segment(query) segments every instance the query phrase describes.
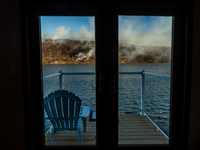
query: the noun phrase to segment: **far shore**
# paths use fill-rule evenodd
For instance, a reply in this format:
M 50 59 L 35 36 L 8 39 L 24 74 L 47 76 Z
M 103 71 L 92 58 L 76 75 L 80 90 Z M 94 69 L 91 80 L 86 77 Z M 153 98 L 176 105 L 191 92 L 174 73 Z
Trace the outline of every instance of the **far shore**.
M 91 65 L 96 63 L 79 63 L 69 64 L 59 63 L 61 64 L 57 63 L 53 64 L 52 63 L 50 64 L 41 64 L 44 65 L 87 65 L 85 64 Z M 160 63 L 156 62 L 158 63 L 154 62 L 152 63 L 117 63 L 120 64 L 164 64 L 164 63 Z M 165 65 L 167 63 L 172 63 L 170 62 L 165 62 Z

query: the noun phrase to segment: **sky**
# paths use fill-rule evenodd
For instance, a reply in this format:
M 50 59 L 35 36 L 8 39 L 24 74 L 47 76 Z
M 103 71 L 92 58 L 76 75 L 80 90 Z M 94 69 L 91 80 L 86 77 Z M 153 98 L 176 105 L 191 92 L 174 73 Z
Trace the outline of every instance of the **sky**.
M 118 38 L 120 43 L 125 43 L 137 45 L 156 46 L 171 46 L 172 19 L 172 17 L 166 17 L 158 16 L 160 17 L 152 16 L 119 16 L 118 20 L 119 30 L 119 34 Z M 41 24 L 42 38 L 43 40 L 47 38 L 54 39 L 63 39 L 63 38 L 80 40 L 84 41 L 86 40 L 91 41 L 95 41 L 95 17 L 91 17 L 87 16 L 82 17 L 52 16 L 41 16 Z
M 50 38 L 51 39 L 62 39 L 66 38 L 69 39 L 86 40 L 94 40 L 95 33 L 94 18 L 95 17 L 90 17 L 86 16 L 82 17 L 72 17 L 54 16 L 41 16 L 41 25 L 42 39 Z
M 122 43 L 127 43 L 136 45 L 155 46 L 167 46 L 171 47 L 172 27 L 172 17 L 154 16 L 119 16 L 119 22 L 118 20 L 119 28 L 119 42 Z

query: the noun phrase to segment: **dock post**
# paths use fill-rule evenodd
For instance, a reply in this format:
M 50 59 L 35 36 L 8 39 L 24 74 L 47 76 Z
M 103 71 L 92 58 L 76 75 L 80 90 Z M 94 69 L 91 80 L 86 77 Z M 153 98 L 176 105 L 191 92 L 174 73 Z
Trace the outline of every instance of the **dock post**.
M 145 111 L 145 105 L 144 107 L 145 103 L 145 75 L 142 73 L 146 71 L 142 70 L 141 75 L 141 111 L 140 115 L 144 116 L 145 114 L 144 109 Z
M 59 75 L 59 86 L 61 91 L 62 91 L 62 71 L 59 71 L 60 74 L 61 72 L 61 75 Z

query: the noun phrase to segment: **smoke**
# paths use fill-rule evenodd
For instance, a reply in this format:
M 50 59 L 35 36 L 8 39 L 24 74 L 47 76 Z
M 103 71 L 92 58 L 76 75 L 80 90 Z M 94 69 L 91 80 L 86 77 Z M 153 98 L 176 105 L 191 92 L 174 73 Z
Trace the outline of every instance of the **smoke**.
M 70 26 L 67 27 L 62 25 L 62 26 L 57 27 L 53 32 L 52 34 L 48 33 L 45 32 L 41 34 L 42 41 L 43 43 L 47 40 L 52 42 L 54 43 L 58 43 L 58 42 L 62 45 L 66 42 L 70 43 L 69 44 L 68 46 L 66 44 L 65 47 L 67 48 L 63 48 L 59 51 L 67 51 L 67 52 L 71 57 L 74 56 L 77 58 L 76 61 L 77 62 L 85 58 L 85 59 L 89 60 L 90 57 L 94 56 L 95 50 L 94 46 L 95 36 L 95 29 L 94 31 L 95 25 L 95 19 L 94 17 L 90 17 L 88 20 L 89 25 L 81 26 L 76 30 L 78 31 L 71 30 Z M 69 40 L 64 40 L 67 39 Z M 69 46 L 70 45 L 71 43 L 71 46 Z
M 94 29 L 95 23 L 95 18 L 94 17 L 90 17 L 88 22 L 89 22 L 91 28 Z
M 171 41 L 172 23 L 172 17 L 158 17 L 152 16 L 148 17 L 142 16 L 134 16 L 126 17 L 120 16 L 119 19 L 119 43 L 127 43 L 135 45 L 157 46 L 166 46 L 171 47 Z
M 65 26 L 61 26 L 55 29 L 53 34 L 46 33 L 42 33 L 41 36 L 42 38 L 42 42 L 44 42 L 48 39 L 54 40 L 63 39 L 67 39 L 83 41 L 93 41 L 95 40 L 94 31 L 95 30 L 87 30 L 89 29 L 85 26 L 81 26 L 75 34 L 74 31 L 70 30 L 70 28 L 69 26 L 66 30 L 66 27 Z
M 48 40 L 48 35 L 50 34 L 46 33 L 41 32 L 41 39 L 43 44 L 46 40 L 47 38 Z
M 55 39 L 64 38 L 69 34 L 70 28 L 69 26 L 67 30 L 65 26 L 61 26 L 59 27 L 55 29 L 53 34 L 49 36 L 49 38 L 55 40 Z
M 172 22 L 172 17 L 162 17 L 148 16 L 150 17 L 142 16 L 128 16 L 130 17 L 119 16 L 119 61 L 124 62 L 170 62 L 171 56 L 171 44 Z M 58 27 L 54 30 L 52 34 L 48 33 L 42 33 L 41 38 L 42 36 L 42 42 L 45 42 L 46 39 L 56 40 L 60 39 L 64 39 L 77 40 L 83 43 L 87 40 L 89 45 L 86 47 L 78 45 L 72 46 L 68 52 L 69 56 L 76 56 L 76 62 L 84 59 L 89 60 L 90 57 L 94 56 L 95 50 L 93 46 L 95 42 L 95 24 L 94 17 L 88 19 L 89 26 L 80 26 L 76 32 L 72 30 L 69 25 L 68 27 L 61 25 L 63 26 Z
M 95 55 L 95 48 L 91 48 L 93 49 L 89 50 L 89 52 L 83 53 L 85 52 L 81 52 L 76 55 L 76 58 L 77 56 L 76 62 L 80 61 L 85 58 L 88 60 L 89 60 L 89 58 Z
M 148 16 L 150 17 L 144 16 L 131 16 L 127 17 L 121 16 L 119 18 L 119 59 L 123 62 L 140 62 L 138 63 L 145 62 L 170 62 L 171 58 L 171 45 L 172 21 L 172 17 L 162 17 Z
M 141 46 L 126 44 L 120 44 L 119 47 L 119 61 L 122 63 L 145 63 L 143 62 L 150 63 L 169 63 L 171 60 L 171 47 L 161 46 Z
M 78 40 L 82 42 L 85 41 L 95 41 L 95 37 L 94 24 L 94 17 L 92 17 L 88 19 L 89 26 L 81 26 L 75 31 L 70 29 L 70 26 L 67 27 L 62 25 L 61 26 L 56 28 L 53 32 L 53 34 L 47 33 L 45 32 L 41 34 L 42 42 L 44 42 L 48 39 L 53 40 L 65 39 Z
M 90 32 L 86 26 L 81 26 L 77 32 L 77 35 L 76 33 L 74 38 L 75 40 L 86 41 L 94 41 L 95 39 L 94 37 L 95 33 L 94 35 L 94 30 L 90 30 Z

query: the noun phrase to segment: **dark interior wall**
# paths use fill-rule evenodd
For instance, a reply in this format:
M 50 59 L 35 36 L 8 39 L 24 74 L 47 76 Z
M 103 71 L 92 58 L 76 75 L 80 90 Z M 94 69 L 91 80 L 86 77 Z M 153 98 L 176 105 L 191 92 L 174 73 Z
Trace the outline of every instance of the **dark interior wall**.
M 195 0 L 194 2 L 193 23 L 193 43 L 192 56 L 192 60 L 191 85 L 190 107 L 190 112 L 189 131 L 189 149 L 200 149 L 200 105 L 200 58 L 199 60 L 200 56 L 200 2 L 199 0 Z
M 20 24 L 20 15 L 19 0 L 2 0 L 0 3 L 0 19 L 1 17 L 0 26 L 0 70 L 1 68 L 0 85 L 1 94 L 0 101 L 0 149 L 2 150 L 6 149 L 25 150 L 25 126 L 24 103 L 23 83 L 22 64 L 22 58 Z M 199 122 L 200 114 L 200 91 L 199 93 L 200 85 L 200 58 L 199 60 L 200 52 L 200 46 L 199 42 L 200 36 L 200 0 L 194 0 L 193 37 L 192 61 L 191 84 L 191 96 L 190 106 L 189 139 L 188 138 L 189 145 L 189 149 L 200 149 L 199 138 L 200 140 L 200 120 Z M 16 66 L 17 70 L 17 74 L 13 76 L 10 73 L 10 66 Z
M 0 79 L 0 150 L 6 149 L 25 150 L 25 142 L 24 107 L 23 89 L 22 74 L 22 55 L 21 46 L 20 21 L 20 17 L 19 0 L 1 0 L 0 3 L 0 62 L 0 68 L 1 72 Z M 17 69 L 17 75 L 10 75 L 10 67 L 14 65 Z

